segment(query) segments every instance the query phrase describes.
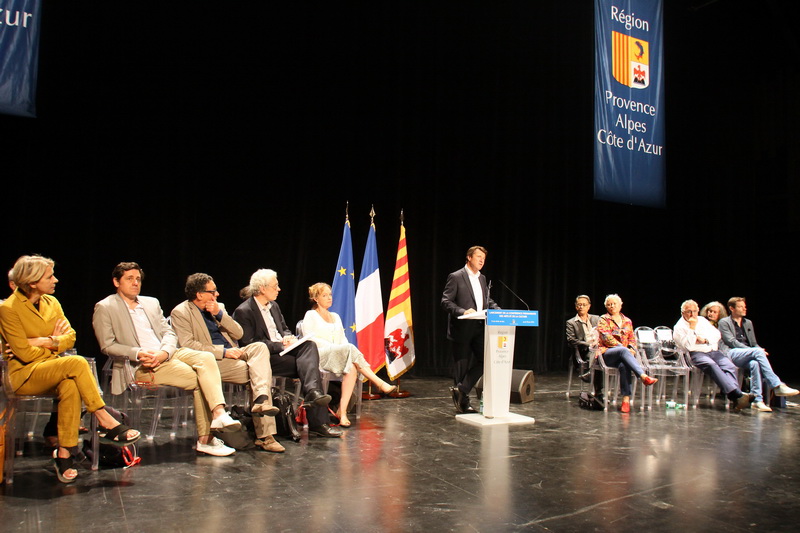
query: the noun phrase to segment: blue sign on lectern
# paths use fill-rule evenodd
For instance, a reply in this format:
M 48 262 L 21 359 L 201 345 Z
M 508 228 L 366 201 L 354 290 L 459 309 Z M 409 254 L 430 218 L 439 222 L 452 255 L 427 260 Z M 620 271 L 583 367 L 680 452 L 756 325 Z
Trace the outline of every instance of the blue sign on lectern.
M 523 327 L 528 326 L 539 327 L 539 322 L 538 311 L 514 310 L 504 310 L 488 309 L 486 316 L 486 326 L 518 326 Z

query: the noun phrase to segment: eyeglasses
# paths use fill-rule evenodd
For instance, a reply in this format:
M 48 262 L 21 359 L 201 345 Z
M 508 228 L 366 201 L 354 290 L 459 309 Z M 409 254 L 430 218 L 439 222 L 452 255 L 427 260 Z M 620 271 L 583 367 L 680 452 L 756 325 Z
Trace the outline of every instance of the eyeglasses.
M 220 294 L 219 291 L 215 290 L 204 290 L 198 292 L 205 293 L 206 293 L 214 295 L 218 295 Z

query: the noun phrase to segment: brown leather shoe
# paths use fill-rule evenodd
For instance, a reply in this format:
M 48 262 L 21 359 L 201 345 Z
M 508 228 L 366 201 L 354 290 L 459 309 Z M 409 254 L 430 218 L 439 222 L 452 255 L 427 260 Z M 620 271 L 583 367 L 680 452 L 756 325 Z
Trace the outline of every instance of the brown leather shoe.
M 256 439 L 254 443 L 256 446 L 268 452 L 277 453 L 281 453 L 285 451 L 285 447 L 284 447 L 271 435 L 270 435 L 262 439 Z

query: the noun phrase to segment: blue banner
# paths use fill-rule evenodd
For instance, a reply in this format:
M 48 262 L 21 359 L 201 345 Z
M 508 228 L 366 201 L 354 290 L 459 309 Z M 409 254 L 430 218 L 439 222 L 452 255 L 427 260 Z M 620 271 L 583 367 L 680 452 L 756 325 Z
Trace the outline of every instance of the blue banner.
M 663 31 L 662 0 L 595 0 L 595 118 L 594 161 L 594 198 L 600 200 L 652 207 L 664 207 L 666 203 L 664 149 L 664 120 Z
M 35 117 L 35 103 L 40 25 L 41 0 L 0 0 L 0 113 Z

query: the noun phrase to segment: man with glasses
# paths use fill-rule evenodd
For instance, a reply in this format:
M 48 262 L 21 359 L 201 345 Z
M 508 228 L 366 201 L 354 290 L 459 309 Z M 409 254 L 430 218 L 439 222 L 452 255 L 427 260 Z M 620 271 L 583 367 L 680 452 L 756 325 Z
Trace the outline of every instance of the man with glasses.
M 770 390 L 777 396 L 796 396 L 800 391 L 787 386 L 775 373 L 767 357 L 768 353 L 758 345 L 754 332 L 752 322 L 746 318 L 747 311 L 745 298 L 739 297 L 731 297 L 727 303 L 731 315 L 718 321 L 723 343 L 723 348 L 736 366 L 750 371 L 751 392 L 755 395 L 755 400 L 751 405 L 751 409 L 762 412 L 771 412 L 772 410 L 764 401 L 762 379 L 766 382 Z
M 242 343 L 249 346 L 253 343 L 266 344 L 271 355 L 271 361 L 274 372 L 279 376 L 299 377 L 305 394 L 304 403 L 307 407 L 307 413 L 309 432 L 322 437 L 341 437 L 343 433 L 340 428 L 331 427 L 327 406 L 331 400 L 330 396 L 323 393 L 320 387 L 319 353 L 315 342 L 304 342 L 299 344 L 287 325 L 276 299 L 281 291 L 275 270 L 260 269 L 251 276 L 250 283 L 242 292 L 247 299 L 234 311 L 233 315 L 243 328 Z
M 689 352 L 693 364 L 700 369 L 714 381 L 733 403 L 737 411 L 749 406 L 754 398 L 754 394 L 743 394 L 738 385 L 736 367 L 727 356 L 718 350 L 718 345 L 721 337 L 719 331 L 706 318 L 699 316 L 699 306 L 693 299 L 682 302 L 681 309 L 681 317 L 673 328 L 673 338 L 677 347 Z
M 272 404 L 271 392 L 272 374 L 268 348 L 262 343 L 256 343 L 240 348 L 237 343 L 243 333 L 242 327 L 226 313 L 224 305 L 217 301 L 219 293 L 212 277 L 203 273 L 195 273 L 186 278 L 185 293 L 187 300 L 176 306 L 171 313 L 172 324 L 181 346 L 214 354 L 220 373 L 222 381 L 239 384 L 250 384 L 253 399 L 251 411 L 256 432 L 256 446 L 270 452 L 280 453 L 286 449 L 274 438 L 276 427 L 274 417 L 279 411 Z
M 591 381 L 589 350 L 592 344 L 597 344 L 597 337 L 594 329 L 599 321 L 599 316 L 590 314 L 591 302 L 587 295 L 579 295 L 575 301 L 576 316 L 566 321 L 566 334 L 567 342 L 571 349 L 570 357 L 575 357 L 579 355 L 578 359 L 580 379 L 587 383 Z M 602 390 L 602 379 L 595 379 L 595 394 L 599 395 Z

